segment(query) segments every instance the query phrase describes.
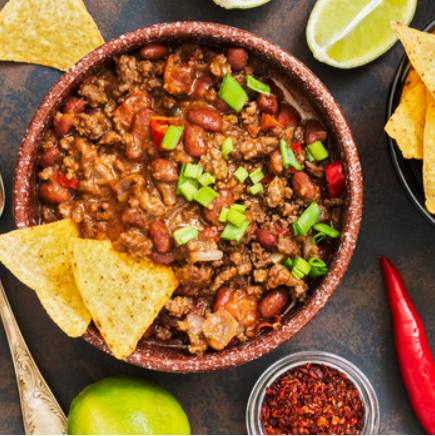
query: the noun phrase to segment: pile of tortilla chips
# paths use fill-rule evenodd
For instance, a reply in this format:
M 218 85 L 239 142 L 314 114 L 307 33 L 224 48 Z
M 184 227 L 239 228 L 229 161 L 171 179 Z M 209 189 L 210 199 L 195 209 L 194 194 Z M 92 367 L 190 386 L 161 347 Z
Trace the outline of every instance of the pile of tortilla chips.
M 130 355 L 145 332 L 179 284 L 171 267 L 156 265 L 148 258 L 135 259 L 125 253 L 116 252 L 109 241 L 85 240 L 79 238 L 79 233 L 72 220 L 64 220 L 50 224 L 18 230 L 0 236 L 0 261 L 21 281 L 35 291 L 44 308 L 53 320 L 64 332 L 73 337 L 81 336 L 86 330 L 92 318 L 116 359 L 123 359 Z
M 34 63 L 51 67 L 66 71 L 87 54 L 104 43 L 102 38 L 94 21 L 87 11 L 85 6 L 81 0 L 9 0 L 0 13 L 0 60 Z
M 392 21 L 391 27 L 403 44 L 413 68 L 409 72 L 399 105 L 385 127 L 386 132 L 395 140 L 406 159 L 423 159 L 423 177 L 426 200 L 426 207 L 430 213 L 435 214 L 435 35 L 418 31 Z

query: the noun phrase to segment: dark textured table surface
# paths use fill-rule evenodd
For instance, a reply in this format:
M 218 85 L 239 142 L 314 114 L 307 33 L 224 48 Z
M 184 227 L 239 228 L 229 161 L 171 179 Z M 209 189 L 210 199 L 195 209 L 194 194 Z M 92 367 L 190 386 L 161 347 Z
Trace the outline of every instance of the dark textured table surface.
M 364 180 L 364 206 L 362 226 L 356 250 L 344 279 L 333 297 L 317 318 L 288 343 L 269 355 L 241 367 L 219 372 L 196 375 L 167 374 L 138 368 L 119 361 L 97 350 L 81 339 L 70 339 L 57 328 L 48 317 L 33 292 L 20 283 L 2 267 L 0 273 L 11 304 L 25 339 L 42 373 L 66 413 L 73 398 L 86 386 L 108 376 L 122 374 L 135 375 L 156 381 L 176 396 L 184 408 L 190 420 L 193 434 L 245 434 L 245 408 L 250 391 L 259 376 L 266 368 L 285 355 L 302 350 L 321 350 L 335 353 L 355 363 L 370 379 L 378 395 L 381 409 L 381 434 L 420 434 L 424 431 L 413 414 L 400 374 L 393 339 L 392 321 L 377 256 L 382 254 L 390 258 L 402 272 L 411 297 L 425 324 L 430 343 L 435 351 L 435 319 L 433 315 L 435 304 L 435 270 L 432 256 L 435 252 L 435 230 L 415 210 L 400 185 L 392 166 L 383 129 L 386 100 L 390 81 L 403 50 L 399 44 L 379 59 L 366 66 L 348 71 L 331 68 L 314 60 L 305 40 L 305 27 L 315 0 L 276 0 L 256 9 L 241 11 L 225 11 L 209 0 L 84 0 L 106 41 L 123 33 L 156 23 L 183 20 L 209 21 L 235 26 L 259 35 L 277 44 L 300 59 L 324 82 L 341 106 L 354 134 L 362 164 Z M 45 95 L 62 74 L 58 70 L 32 65 L 0 62 L 0 170 L 4 177 L 7 198 L 6 209 L 0 223 L 0 233 L 14 229 L 12 214 L 12 189 L 14 168 L 21 141 L 32 116 Z M 0 325 L 0 434 L 23 434 L 23 428 L 14 372 L 4 331 Z M 419 0 L 412 26 L 420 28 L 435 14 L 435 1 Z M 7 2 L 0 0 L 0 8 Z

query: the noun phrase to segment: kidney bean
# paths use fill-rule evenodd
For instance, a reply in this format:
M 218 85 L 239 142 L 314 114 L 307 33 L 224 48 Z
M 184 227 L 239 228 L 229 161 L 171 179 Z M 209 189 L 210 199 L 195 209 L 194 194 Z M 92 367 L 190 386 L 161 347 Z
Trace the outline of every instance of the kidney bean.
M 210 108 L 200 107 L 195 107 L 190 109 L 187 115 L 187 118 L 190 123 L 200 126 L 206 130 L 216 132 L 221 130 L 223 123 L 221 115 L 215 110 Z
M 147 217 L 146 215 L 141 209 L 132 207 L 128 207 L 126 208 L 125 208 L 122 214 L 122 221 L 130 226 L 143 227 L 147 224 Z
M 275 249 L 277 242 L 278 236 L 271 231 L 266 229 L 257 229 L 256 232 L 256 238 L 259 244 L 265 249 L 269 251 L 271 251 Z
M 83 98 L 75 97 L 71 97 L 64 106 L 62 110 L 65 113 L 79 113 L 84 112 L 85 108 L 85 101 Z
M 258 107 L 259 105 L 260 110 L 267 113 L 272 114 L 276 113 L 278 110 L 278 104 L 277 99 L 272 93 L 268 96 L 264 94 L 260 94 L 260 95 L 257 99 Z
M 228 342 L 227 348 L 231 348 L 235 346 L 239 343 L 239 341 L 237 337 L 233 337 L 229 343 Z
M 173 295 L 174 296 L 185 296 L 185 297 L 189 296 L 191 291 L 191 287 L 189 286 L 179 286 L 175 291 Z
M 152 337 L 155 329 L 158 324 L 158 318 L 156 318 L 153 322 L 148 328 L 145 332 L 143 336 L 144 339 L 148 339 Z
M 152 44 L 145 46 L 140 49 L 139 54 L 142 59 L 153 60 L 161 59 L 162 58 L 166 57 L 169 53 L 169 49 L 166 47 L 162 45 L 156 44 Z
M 308 121 L 306 125 L 305 136 L 305 142 L 307 146 L 318 141 L 324 142 L 327 138 L 327 133 L 325 129 L 322 124 L 317 120 L 313 119 Z
M 218 95 L 215 102 L 215 106 L 217 110 L 221 112 L 225 112 L 229 110 L 230 108 L 228 104 L 221 98 Z
M 94 115 L 102 112 L 101 108 L 96 108 L 88 107 L 85 109 L 85 113 L 89 115 Z
M 313 183 L 311 179 L 306 173 L 302 171 L 297 171 L 293 176 L 291 182 L 293 189 L 298 197 L 307 200 L 313 199 L 316 195 L 317 192 L 315 184 Z
M 214 199 L 207 208 L 203 208 L 202 211 L 204 219 L 216 226 L 220 225 L 219 224 L 218 218 L 220 214 L 222 207 L 228 207 L 234 203 L 234 199 L 233 194 L 228 190 L 227 189 L 219 191 L 219 197 Z
M 41 155 L 40 159 L 39 160 L 39 166 L 43 168 L 49 167 L 60 161 L 63 156 L 64 156 L 61 148 L 57 146 L 54 146 Z
M 268 170 L 270 174 L 277 175 L 282 175 L 284 171 L 283 162 L 282 156 L 279 150 L 276 150 L 271 153 L 269 160 Z
M 169 253 L 172 249 L 172 245 L 171 240 L 168 229 L 165 223 L 161 221 L 156 220 L 151 223 L 150 228 L 150 235 L 153 242 L 158 251 L 162 253 Z
M 234 70 L 238 71 L 243 69 L 247 64 L 248 57 L 248 53 L 244 48 L 238 47 L 230 47 L 227 51 L 227 58 L 230 65 Z
M 206 136 L 205 130 L 201 127 L 196 125 L 187 125 L 184 130 L 184 134 L 183 138 L 184 146 L 186 153 L 194 157 L 199 157 L 206 153 L 207 149 Z
M 317 257 L 324 262 L 327 263 L 329 259 L 332 252 L 332 246 L 327 242 L 324 241 L 318 244 L 318 253 Z
M 53 123 L 53 128 L 55 135 L 59 138 L 60 138 L 66 135 L 70 131 L 73 126 L 74 116 L 70 114 L 61 114 L 59 111 L 54 118 Z
M 178 181 L 178 175 L 177 170 L 173 163 L 168 160 L 164 159 L 157 159 L 152 163 L 151 167 L 154 179 L 160 181 L 167 183 L 172 183 Z
M 47 181 L 49 182 L 44 182 L 40 184 L 39 190 L 39 194 L 42 199 L 45 203 L 56 205 L 65 202 L 69 201 L 73 196 L 73 194 L 71 190 L 57 183 L 52 181 Z
M 157 251 L 153 251 L 149 256 L 149 257 L 154 263 L 166 266 L 168 266 L 175 262 L 175 258 L 172 252 L 168 253 L 161 253 Z
M 294 127 L 297 125 L 297 113 L 295 109 L 291 106 L 287 104 L 283 105 L 280 111 L 278 116 L 278 120 L 279 124 L 283 126 L 283 128 L 285 128 L 289 126 Z
M 169 328 L 177 328 L 178 326 L 178 321 L 176 317 L 171 316 L 167 313 L 163 312 L 161 312 L 159 316 L 159 319 L 158 324 L 164 327 Z
M 194 86 L 194 92 L 193 94 L 195 98 L 200 99 L 204 98 L 207 92 L 213 88 L 214 84 L 213 80 L 212 79 L 209 75 L 203 75 L 196 80 Z
M 281 314 L 288 303 L 289 299 L 289 295 L 288 291 L 285 286 L 281 286 L 277 288 L 266 293 L 263 297 L 258 306 L 258 309 L 263 318 L 268 319 L 274 318 L 276 316 Z
M 203 47 L 203 58 L 205 62 L 209 62 L 219 54 L 219 53 L 218 49 L 215 48 L 210 46 L 207 46 Z
M 225 304 L 227 303 L 231 296 L 233 292 L 233 290 L 227 286 L 223 286 L 218 290 L 216 294 L 216 298 L 213 307 L 213 311 L 216 312 L 220 310 L 225 308 Z

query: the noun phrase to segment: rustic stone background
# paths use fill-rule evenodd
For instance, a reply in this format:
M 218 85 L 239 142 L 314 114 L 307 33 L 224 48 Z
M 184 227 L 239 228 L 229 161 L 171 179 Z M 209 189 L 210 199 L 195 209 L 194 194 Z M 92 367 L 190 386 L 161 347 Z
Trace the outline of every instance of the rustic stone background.
M 370 379 L 378 394 L 381 410 L 381 434 L 420 434 L 424 432 L 413 413 L 400 375 L 393 339 L 392 321 L 377 256 L 382 254 L 390 258 L 402 272 L 410 294 L 425 324 L 429 340 L 435 351 L 435 320 L 432 309 L 435 305 L 433 256 L 435 243 L 435 230 L 416 211 L 402 189 L 392 167 L 383 128 L 387 94 L 394 71 L 404 49 L 399 45 L 371 64 L 354 70 L 341 71 L 315 61 L 305 41 L 305 27 L 315 0 L 273 0 L 268 4 L 253 10 L 225 11 L 209 0 L 84 0 L 106 40 L 137 28 L 157 23 L 184 20 L 210 21 L 235 26 L 257 34 L 277 44 L 300 59 L 325 83 L 340 105 L 351 126 L 359 150 L 364 176 L 364 207 L 362 227 L 357 248 L 347 274 L 334 296 L 317 318 L 288 343 L 269 355 L 239 368 L 200 375 L 173 375 L 137 368 L 109 357 L 80 339 L 68 339 L 49 319 L 33 292 L 21 284 L 2 266 L 0 273 L 16 317 L 30 349 L 41 371 L 66 413 L 73 398 L 87 385 L 108 376 L 122 374 L 136 375 L 156 381 L 175 395 L 186 411 L 191 423 L 193 434 L 245 434 L 245 407 L 251 389 L 262 372 L 281 357 L 300 350 L 324 350 L 341 355 L 356 364 Z M 33 114 L 48 91 L 62 74 L 50 68 L 0 61 L 0 169 L 4 177 L 7 197 L 6 210 L 0 222 L 0 233 L 14 229 L 11 208 L 13 174 L 20 143 Z M 23 428 L 14 372 L 4 331 L 0 326 L 0 434 L 23 434 Z M 420 29 L 435 13 L 435 1 L 420 0 L 412 26 Z M 0 0 L 1 8 L 7 0 Z

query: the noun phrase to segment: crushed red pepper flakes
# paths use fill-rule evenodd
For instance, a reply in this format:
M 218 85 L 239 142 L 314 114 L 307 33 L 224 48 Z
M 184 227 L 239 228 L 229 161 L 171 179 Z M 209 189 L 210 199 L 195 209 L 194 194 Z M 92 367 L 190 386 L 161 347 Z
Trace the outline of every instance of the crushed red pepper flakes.
M 322 364 L 305 364 L 290 370 L 274 381 L 270 387 L 266 387 L 265 402 L 261 410 L 260 419 L 263 425 L 265 435 L 360 435 L 364 425 L 364 404 L 357 389 L 352 381 L 343 373 L 335 369 Z

